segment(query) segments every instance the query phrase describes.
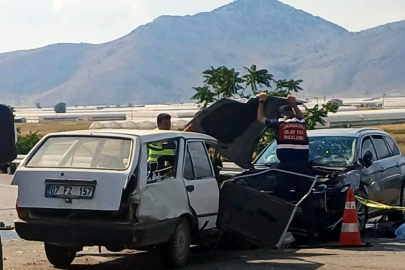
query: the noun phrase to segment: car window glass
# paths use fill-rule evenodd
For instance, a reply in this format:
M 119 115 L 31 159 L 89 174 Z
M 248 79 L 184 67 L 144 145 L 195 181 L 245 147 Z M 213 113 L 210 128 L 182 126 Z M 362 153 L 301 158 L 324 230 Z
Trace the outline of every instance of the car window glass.
M 276 149 L 277 151 L 277 142 L 274 140 L 266 149 L 256 162 L 258 164 L 272 164 L 276 165 L 280 163 L 279 158 L 278 160 Z
M 373 145 L 370 137 L 368 137 L 364 139 L 363 140 L 361 152 L 361 158 L 363 158 L 366 152 L 369 151 L 373 154 L 373 161 L 375 161 L 377 157 L 376 154 L 376 152 Z
M 28 162 L 27 166 L 42 167 L 71 168 L 85 168 L 100 169 L 123 170 L 129 167 L 131 152 L 131 140 L 115 138 L 91 137 L 83 137 L 79 136 L 71 137 L 65 137 L 60 136 L 56 137 L 51 137 L 45 141 L 38 150 Z M 121 150 L 119 151 L 114 150 L 117 146 Z
M 178 144 L 177 140 L 173 140 L 169 141 L 165 140 L 166 141 L 159 141 L 147 144 L 147 153 L 148 175 L 148 183 L 159 181 L 168 178 L 175 177 L 176 173 L 176 169 L 178 156 Z
M 388 147 L 383 138 L 384 137 L 378 136 L 373 136 L 373 140 L 375 147 L 377 151 L 378 157 L 380 159 L 384 159 L 390 157 L 391 155 L 390 151 Z
M 188 150 L 190 154 L 191 158 L 191 160 L 194 170 L 194 179 L 199 179 L 213 176 L 213 174 L 210 161 L 207 155 L 207 153 L 203 143 L 201 142 L 192 142 L 188 143 Z
M 81 167 L 85 168 L 87 167 L 91 167 L 91 163 L 93 159 L 92 157 L 93 157 L 95 150 L 98 144 L 98 141 L 89 141 L 82 144 L 81 144 L 69 160 L 68 163 L 73 167 Z
M 386 140 L 393 154 L 393 155 L 397 156 L 395 155 L 400 155 L 400 151 L 397 145 L 393 139 L 389 137 L 385 137 Z
M 184 168 L 183 175 L 185 179 L 190 180 L 194 179 L 194 175 L 193 166 L 191 160 L 190 154 L 188 150 L 187 149 L 185 156 L 185 163 Z

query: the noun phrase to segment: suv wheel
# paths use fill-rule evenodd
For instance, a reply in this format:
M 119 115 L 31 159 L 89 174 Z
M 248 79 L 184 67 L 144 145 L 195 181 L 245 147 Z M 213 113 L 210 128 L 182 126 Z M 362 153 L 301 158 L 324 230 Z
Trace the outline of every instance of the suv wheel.
M 178 224 L 173 235 L 169 241 L 163 245 L 160 249 L 160 255 L 163 264 L 167 267 L 174 268 L 178 268 L 183 267 L 186 263 L 189 256 L 190 248 L 190 228 L 188 223 L 186 219 L 182 218 Z
M 405 218 L 405 212 L 403 211 L 397 210 L 387 215 L 388 220 L 391 221 L 395 222 L 398 221 L 403 221 Z M 405 182 L 402 183 L 400 198 L 400 205 L 398 206 L 405 206 Z
M 360 203 L 356 200 L 356 207 L 359 225 L 359 229 L 361 233 L 365 228 L 368 218 L 368 207 Z M 355 195 L 362 197 L 367 199 L 367 195 L 363 186 L 361 186 L 359 190 L 355 191 Z
M 76 256 L 76 252 L 73 248 L 69 247 L 52 245 L 47 243 L 45 243 L 45 251 L 48 261 L 53 265 L 58 268 L 64 268 L 68 266 L 72 263 Z

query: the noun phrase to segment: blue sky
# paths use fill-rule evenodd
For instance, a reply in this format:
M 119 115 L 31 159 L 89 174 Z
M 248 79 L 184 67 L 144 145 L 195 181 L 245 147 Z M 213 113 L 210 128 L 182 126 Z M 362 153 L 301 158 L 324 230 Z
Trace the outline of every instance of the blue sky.
M 138 26 L 149 22 L 161 15 L 180 15 L 193 14 L 204 11 L 209 11 L 233 1 L 231 0 L 0 0 L 0 52 L 34 48 L 54 43 L 69 42 L 103 43 L 120 37 L 130 32 Z M 351 31 L 359 31 L 395 21 L 405 20 L 405 0 L 281 0 L 283 2 L 335 23 Z

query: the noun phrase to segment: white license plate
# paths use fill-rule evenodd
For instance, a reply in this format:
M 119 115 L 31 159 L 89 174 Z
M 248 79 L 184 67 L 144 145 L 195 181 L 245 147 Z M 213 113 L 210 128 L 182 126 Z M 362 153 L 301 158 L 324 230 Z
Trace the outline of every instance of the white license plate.
M 47 186 L 46 184 L 46 189 L 45 196 L 48 197 L 74 198 L 82 198 L 89 199 L 93 198 L 94 188 L 93 186 L 89 186 L 67 185 L 60 185 L 48 184 Z

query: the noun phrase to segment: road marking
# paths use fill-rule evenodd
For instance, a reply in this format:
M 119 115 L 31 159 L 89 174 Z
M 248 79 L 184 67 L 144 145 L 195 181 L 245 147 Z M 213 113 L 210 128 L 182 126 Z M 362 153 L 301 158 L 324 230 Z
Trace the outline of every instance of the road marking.
M 5 187 L 17 189 L 18 187 L 19 186 L 14 186 L 8 185 L 0 184 L 1 187 Z

